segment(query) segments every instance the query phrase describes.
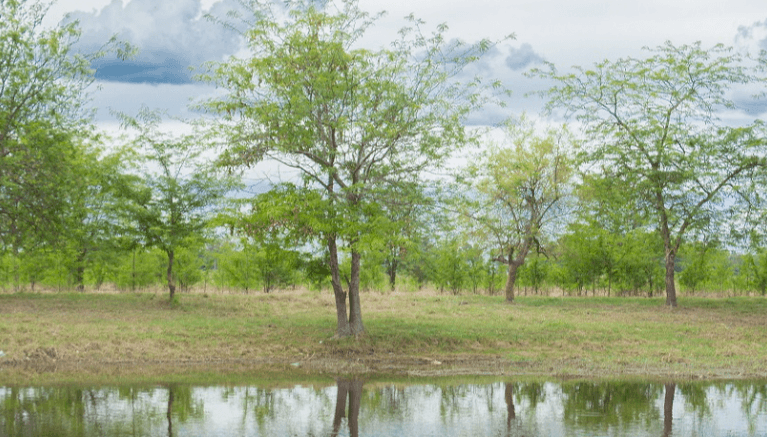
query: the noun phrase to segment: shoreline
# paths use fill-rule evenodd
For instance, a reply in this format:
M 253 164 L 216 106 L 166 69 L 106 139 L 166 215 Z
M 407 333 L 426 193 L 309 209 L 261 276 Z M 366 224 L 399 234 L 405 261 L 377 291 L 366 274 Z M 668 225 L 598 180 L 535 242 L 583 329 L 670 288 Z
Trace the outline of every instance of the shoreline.
M 370 357 L 355 359 L 289 357 L 250 359 L 190 360 L 117 360 L 106 362 L 94 362 L 70 360 L 34 359 L 19 361 L 0 361 L 0 386 L 64 385 L 69 384 L 102 385 L 126 385 L 146 383 L 194 382 L 198 380 L 206 385 L 229 384 L 239 385 L 254 381 L 286 380 L 298 383 L 320 379 L 353 378 L 378 380 L 395 379 L 490 378 L 504 380 L 631 380 L 674 382 L 688 381 L 767 380 L 767 369 L 758 365 L 734 368 L 694 368 L 676 365 L 662 367 L 654 366 L 602 365 L 581 360 L 574 360 L 545 363 L 515 362 L 503 358 L 480 355 L 422 357 L 407 356 L 387 357 Z
M 362 301 L 367 333 L 358 339 L 334 339 L 333 295 L 327 293 L 299 290 L 267 294 L 213 296 L 184 294 L 176 306 L 151 294 L 0 294 L 0 385 L 95 384 L 113 385 L 134 382 L 194 381 L 231 382 L 320 379 L 348 376 L 371 378 L 472 377 L 573 379 L 728 380 L 767 379 L 767 299 L 751 297 L 712 299 L 682 297 L 679 308 L 664 308 L 661 298 L 526 297 L 509 306 L 500 296 L 450 295 L 428 292 L 404 293 L 365 293 Z

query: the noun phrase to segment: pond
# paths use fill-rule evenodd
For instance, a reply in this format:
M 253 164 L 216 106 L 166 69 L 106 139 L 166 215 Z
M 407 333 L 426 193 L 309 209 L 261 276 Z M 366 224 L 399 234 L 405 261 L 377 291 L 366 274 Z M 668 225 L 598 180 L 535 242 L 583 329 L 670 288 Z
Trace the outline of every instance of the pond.
M 437 380 L 418 384 L 373 382 L 349 379 L 339 379 L 326 385 L 297 385 L 287 388 L 262 388 L 251 386 L 205 386 L 171 385 L 139 387 L 0 387 L 0 436 L 382 436 L 763 436 L 767 435 L 767 382 L 757 381 L 660 383 L 564 381 L 554 382 L 517 382 L 511 381 L 464 383 Z

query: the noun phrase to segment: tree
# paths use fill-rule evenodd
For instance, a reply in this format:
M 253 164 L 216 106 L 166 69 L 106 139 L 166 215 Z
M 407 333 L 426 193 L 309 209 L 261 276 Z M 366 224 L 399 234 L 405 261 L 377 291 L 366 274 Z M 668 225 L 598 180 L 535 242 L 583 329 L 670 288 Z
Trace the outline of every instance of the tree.
M 94 147 L 90 147 L 71 165 L 77 165 L 76 169 L 78 176 L 73 182 L 68 197 L 69 207 L 61 219 L 65 224 L 67 231 L 60 239 L 59 248 L 69 253 L 73 261 L 72 272 L 73 282 L 79 291 L 84 291 L 86 269 L 99 262 L 114 258 L 117 252 L 124 250 L 121 246 L 121 233 L 117 221 L 122 207 L 120 199 L 120 189 L 129 182 L 133 175 L 126 174 L 127 163 L 124 154 L 120 152 L 106 154 Z M 98 286 L 104 281 L 96 281 Z
M 476 233 L 491 242 L 495 252 L 493 259 L 508 266 L 505 292 L 506 302 L 514 302 L 514 287 L 519 267 L 523 265 L 530 250 L 540 247 L 540 238 L 548 225 L 556 216 L 564 198 L 568 193 L 568 185 L 573 174 L 573 162 L 571 156 L 576 144 L 566 129 L 548 128 L 543 136 L 536 134 L 534 125 L 524 119 L 517 122 L 510 121 L 505 125 L 506 143 L 502 145 L 492 145 L 469 166 L 467 174 L 462 179 L 468 186 L 463 215 L 469 219 Z
M 397 277 L 403 263 L 407 260 L 407 255 L 417 250 L 417 243 L 421 238 L 421 234 L 426 227 L 424 215 L 431 213 L 430 208 L 434 206 L 433 201 L 425 195 L 421 186 L 414 183 L 388 193 L 388 197 L 383 204 L 387 223 L 390 227 L 389 232 L 384 231 L 385 239 L 383 252 L 385 256 L 383 261 L 391 292 L 396 289 Z
M 199 138 L 191 134 L 179 135 L 160 132 L 160 113 L 143 109 L 137 119 L 122 115 L 123 126 L 138 129 L 138 134 L 132 143 L 141 154 L 140 158 L 147 163 L 140 181 L 132 186 L 124 186 L 126 224 L 137 231 L 136 238 L 142 241 L 145 247 L 157 247 L 167 255 L 166 279 L 171 302 L 174 297 L 176 287 L 173 272 L 176 253 L 180 248 L 194 246 L 211 217 L 211 209 L 233 186 L 231 179 L 214 173 L 203 164 L 202 149 L 198 144 Z
M 86 89 L 94 81 L 90 62 L 116 46 L 114 40 L 101 51 L 87 56 L 73 52 L 73 46 L 80 36 L 75 22 L 46 30 L 42 25 L 47 9 L 47 4 L 35 1 L 3 0 L 0 4 L 0 187 L 0 244 L 16 253 L 24 246 L 55 243 L 63 232 L 65 212 L 69 206 L 69 194 L 78 175 L 76 162 L 83 147 L 84 140 L 92 135 L 92 111 L 86 107 L 87 98 Z M 122 57 L 128 55 L 125 46 L 117 52 Z
M 686 233 L 710 225 L 726 214 L 725 198 L 732 203 L 748 197 L 754 186 L 745 183 L 765 162 L 766 145 L 760 123 L 739 127 L 727 126 L 718 119 L 716 111 L 736 107 L 726 96 L 732 85 L 748 83 L 754 76 L 731 49 L 718 45 L 706 50 L 698 43 L 678 47 L 668 43 L 650 51 L 650 56 L 644 59 L 626 58 L 598 63 L 590 71 L 576 66 L 574 73 L 559 74 L 553 66 L 547 71 L 538 70 L 534 74 L 557 81 L 545 94 L 550 98 L 547 104 L 549 112 L 562 108 L 581 122 L 591 142 L 588 161 L 601 169 L 612 182 L 612 189 L 633 193 L 635 202 L 628 206 L 644 210 L 651 217 L 664 245 L 666 305 L 677 306 L 674 272 L 676 256 Z
M 210 65 L 210 71 L 201 77 L 229 91 L 228 95 L 205 102 L 204 109 L 223 116 L 220 126 L 229 146 L 221 162 L 232 167 L 246 166 L 268 158 L 300 171 L 304 187 L 320 196 L 322 208 L 313 208 L 319 215 L 313 234 L 327 247 L 337 315 L 337 337 L 356 336 L 364 333 L 359 292 L 361 257 L 364 249 L 383 244 L 380 229 L 382 195 L 397 186 L 415 182 L 425 168 L 441 163 L 450 153 L 467 143 L 473 135 L 462 124 L 468 114 L 488 100 L 487 87 L 477 79 L 468 84 L 455 80 L 456 75 L 494 45 L 487 40 L 471 45 L 458 41 L 445 42 L 445 25 L 427 37 L 418 30 L 424 23 L 410 16 L 410 27 L 403 29 L 391 48 L 374 50 L 359 48 L 360 39 L 377 18 L 360 10 L 355 0 L 329 1 L 287 1 L 287 11 L 273 11 L 271 2 L 246 2 L 253 16 L 244 35 L 251 56 Z M 349 259 L 350 271 L 345 290 L 340 269 L 344 252 Z
M 767 295 L 767 251 L 763 248 L 758 248 L 744 255 L 742 264 L 741 275 L 746 276 L 745 288 L 750 290 L 753 286 L 763 296 Z

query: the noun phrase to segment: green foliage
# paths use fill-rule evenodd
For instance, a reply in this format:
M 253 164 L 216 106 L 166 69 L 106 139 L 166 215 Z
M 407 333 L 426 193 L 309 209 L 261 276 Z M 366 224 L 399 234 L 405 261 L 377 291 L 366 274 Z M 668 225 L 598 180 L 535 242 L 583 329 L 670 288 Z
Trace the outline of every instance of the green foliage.
M 204 241 L 196 237 L 192 237 L 192 241 L 184 242 L 174 255 L 174 271 L 173 269 L 174 280 L 182 290 L 187 290 L 202 281 L 203 277 L 203 273 L 204 257 L 202 252 L 204 248 Z
M 294 286 L 301 282 L 301 255 L 298 251 L 285 249 L 280 243 L 257 241 L 243 237 L 240 244 L 225 244 L 219 247 L 215 256 L 217 269 L 215 282 L 220 285 L 243 290 L 247 293 L 251 290 L 260 288 L 266 293 L 279 289 Z
M 19 251 L 43 244 L 56 244 L 65 231 L 70 208 L 78 208 L 77 198 L 81 171 L 88 171 L 82 160 L 86 139 L 93 137 L 92 112 L 87 106 L 87 89 L 93 81 L 90 61 L 117 47 L 116 41 L 109 42 L 100 52 L 87 56 L 74 52 L 73 47 L 80 35 L 76 22 L 48 29 L 43 28 L 42 23 L 48 8 L 46 3 L 38 1 L 3 0 L 0 4 L 0 111 L 0 184 L 3 188 L 0 199 L 0 242 L 5 250 Z M 125 55 L 124 47 L 119 51 Z
M 301 210 L 302 221 L 311 213 L 313 236 L 328 249 L 331 283 L 339 305 L 338 336 L 346 336 L 363 332 L 359 295 L 362 254 L 382 249 L 391 233 L 392 216 L 384 213 L 391 192 L 417 182 L 422 171 L 445 161 L 449 154 L 471 141 L 474 135 L 462 125 L 469 113 L 493 99 L 490 84 L 454 82 L 454 77 L 494 45 L 485 40 L 471 46 L 458 41 L 446 43 L 444 25 L 428 37 L 420 32 L 423 23 L 410 16 L 410 24 L 388 48 L 375 50 L 358 48 L 358 41 L 377 19 L 360 9 L 356 0 L 317 2 L 307 1 L 288 2 L 286 10 L 277 12 L 272 3 L 244 2 L 250 15 L 241 19 L 250 54 L 244 58 L 211 64 L 202 78 L 228 91 L 228 95 L 205 102 L 201 107 L 222 117 L 216 127 L 228 146 L 220 162 L 231 167 L 247 166 L 270 158 L 300 171 L 304 190 L 313 192 L 316 199 L 309 211 Z M 349 258 L 348 292 L 343 290 L 338 242 Z M 349 321 L 339 316 L 346 311 L 346 297 L 350 305 Z
M 742 256 L 739 273 L 737 279 L 745 290 L 756 290 L 763 296 L 767 295 L 767 250 L 760 248 Z
M 549 280 L 552 270 L 552 263 L 544 256 L 536 252 L 534 255 L 529 257 L 524 265 L 520 267 L 518 279 L 520 285 L 532 288 L 533 294 L 539 294 L 542 289 L 549 284 Z
M 594 294 L 603 290 L 608 294 L 635 294 L 645 290 L 650 296 L 661 287 L 663 282 L 662 260 L 663 254 L 659 239 L 653 234 L 638 229 L 620 234 L 613 233 L 595 224 L 589 225 L 575 223 L 569 226 L 569 232 L 559 240 L 558 256 L 560 268 L 556 270 L 557 281 L 567 289 L 580 293 L 590 288 Z
M 160 249 L 154 248 L 145 249 L 143 248 L 136 248 L 122 255 L 114 278 L 114 282 L 118 289 L 129 291 L 139 291 L 162 283 L 163 275 L 163 268 L 165 264 L 165 255 Z
M 679 275 L 679 283 L 691 293 L 704 289 L 721 291 L 732 287 L 733 272 L 730 270 L 731 264 L 728 253 L 720 249 L 718 241 L 710 241 L 706 242 L 693 242 L 682 246 L 679 259 L 682 270 Z
M 560 74 L 551 66 L 550 70 L 533 72 L 539 76 L 557 82 L 546 94 L 550 99 L 546 105 L 550 112 L 561 110 L 574 115 L 581 122 L 590 141 L 585 157 L 593 169 L 610 182 L 611 190 L 630 192 L 634 198 L 626 206 L 645 215 L 649 220 L 641 225 L 655 227 L 664 244 L 667 305 L 676 306 L 675 258 L 685 236 L 691 231 L 717 228 L 719 221 L 729 215 L 732 206 L 724 206 L 723 199 L 747 200 L 753 204 L 759 199 L 757 186 L 753 182 L 765 165 L 766 142 L 762 124 L 758 122 L 742 127 L 730 127 L 716 118 L 718 110 L 735 107 L 728 92 L 733 85 L 755 81 L 754 74 L 731 49 L 720 45 L 705 50 L 700 44 L 677 46 L 667 43 L 649 52 L 645 59 L 627 58 L 597 63 L 592 70 L 576 67 L 574 73 Z
M 135 230 L 133 238 L 145 247 L 157 247 L 166 253 L 168 259 L 166 278 L 171 301 L 175 291 L 173 269 L 177 253 L 201 237 L 212 216 L 211 210 L 234 185 L 232 179 L 224 175 L 218 175 L 204 165 L 203 150 L 199 145 L 200 137 L 189 134 L 181 136 L 160 132 L 161 115 L 157 112 L 143 109 L 137 118 L 121 115 L 124 126 L 136 129 L 138 134 L 132 143 L 133 149 L 140 152 L 139 158 L 149 165 L 145 166 L 141 179 L 123 187 L 125 231 Z M 150 166 L 157 166 L 157 171 L 150 170 Z
M 505 127 L 506 139 L 501 145 L 493 144 L 468 167 L 466 174 L 460 176 L 459 181 L 463 183 L 465 192 L 458 205 L 461 215 L 466 219 L 469 232 L 479 238 L 491 250 L 493 259 L 509 266 L 509 275 L 506 288 L 506 300 L 513 301 L 516 270 L 523 265 L 530 250 L 541 250 L 543 237 L 554 232 L 556 219 L 562 214 L 564 199 L 570 192 L 570 183 L 573 173 L 573 157 L 577 143 L 565 128 L 549 128 L 542 134 L 537 133 L 535 125 L 524 117 L 517 121 L 508 121 Z
M 431 251 L 427 266 L 428 272 L 427 276 L 432 284 L 441 291 L 447 290 L 456 295 L 467 286 L 470 264 L 465 252 L 465 248 L 460 240 L 454 238 L 439 241 L 436 246 Z

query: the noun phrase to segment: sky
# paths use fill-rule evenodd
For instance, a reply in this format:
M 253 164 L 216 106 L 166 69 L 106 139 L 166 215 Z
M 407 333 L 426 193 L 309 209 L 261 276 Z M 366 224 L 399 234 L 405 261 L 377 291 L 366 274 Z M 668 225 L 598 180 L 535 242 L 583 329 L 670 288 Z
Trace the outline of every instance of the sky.
M 471 124 L 491 125 L 514 113 L 540 110 L 540 101 L 525 97 L 526 93 L 540 89 L 542 84 L 524 76 L 526 70 L 548 60 L 562 72 L 574 65 L 588 67 L 601 60 L 643 56 L 642 47 L 656 47 L 668 40 L 677 45 L 701 41 L 705 48 L 720 43 L 753 52 L 759 48 L 767 49 L 767 5 L 761 0 L 644 0 L 640 2 L 617 0 L 405 0 L 378 1 L 360 0 L 360 7 L 372 13 L 384 10 L 388 13 L 368 34 L 364 42 L 374 48 L 388 45 L 405 22 L 402 18 L 411 13 L 427 22 L 427 29 L 445 22 L 449 27 L 448 37 L 474 42 L 486 37 L 496 41 L 512 33 L 516 38 L 500 45 L 482 60 L 481 69 L 488 77 L 499 79 L 514 92 L 506 109 L 487 110 L 470 120 Z M 114 34 L 138 47 L 141 53 L 129 62 L 105 59 L 95 66 L 99 89 L 93 92 L 93 104 L 100 109 L 96 121 L 105 127 L 114 122 L 110 109 L 136 115 L 141 105 L 166 110 L 173 116 L 193 117 L 187 106 L 189 102 L 217 92 L 210 85 L 196 83 L 188 69 L 209 61 L 219 61 L 242 51 L 236 34 L 204 19 L 204 13 L 222 16 L 237 4 L 236 0 L 60 0 L 49 10 L 48 21 L 55 23 L 69 13 L 67 20 L 78 19 L 83 33 L 78 47 L 85 51 L 98 48 Z M 741 115 L 746 119 L 767 110 L 766 104 Z

